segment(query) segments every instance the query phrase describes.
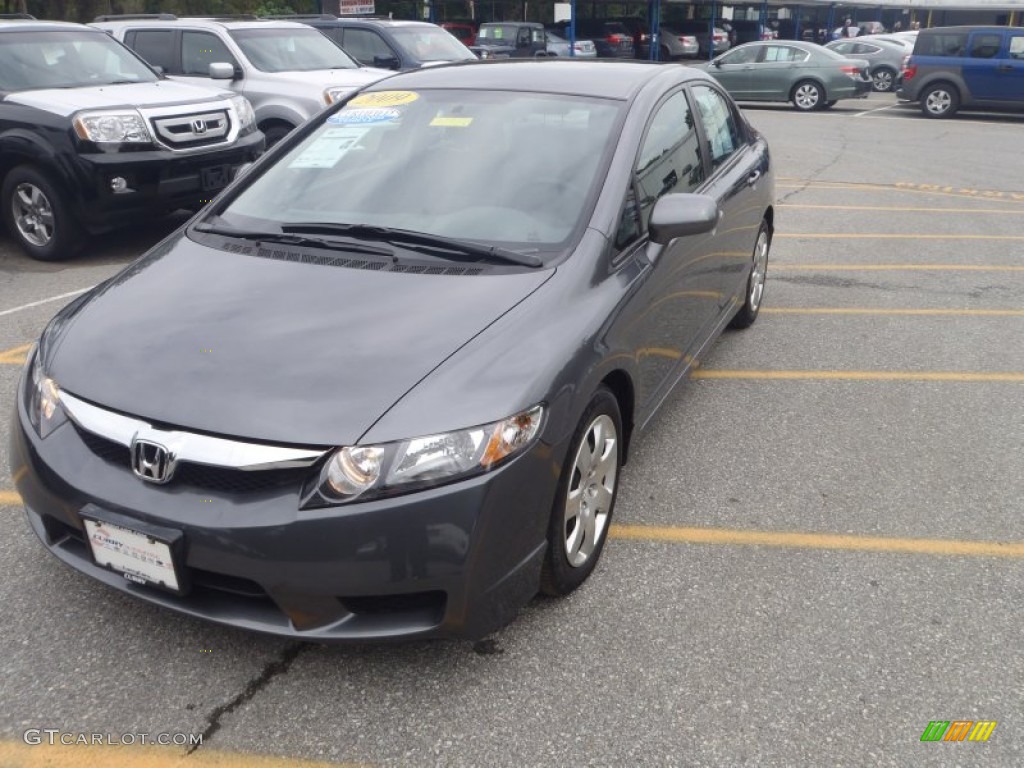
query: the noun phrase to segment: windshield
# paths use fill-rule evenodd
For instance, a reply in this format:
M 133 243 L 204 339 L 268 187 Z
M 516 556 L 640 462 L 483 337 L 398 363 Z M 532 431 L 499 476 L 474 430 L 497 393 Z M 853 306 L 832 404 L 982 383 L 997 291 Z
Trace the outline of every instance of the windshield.
M 99 86 L 121 83 L 157 82 L 159 77 L 128 50 L 105 33 L 74 30 L 0 32 L 0 90 L 9 92 L 36 89 Z
M 278 72 L 357 68 L 358 64 L 335 43 L 315 29 L 311 28 L 288 28 L 249 29 L 235 30 L 229 32 L 254 67 L 262 71 L 274 73 Z
M 437 90 L 368 92 L 354 98 L 344 109 L 324 119 L 320 128 L 284 155 L 221 210 L 214 209 L 223 224 L 248 231 L 274 231 L 314 222 L 394 228 L 524 250 L 553 250 L 562 246 L 577 227 L 592 189 L 601 182 L 614 140 L 613 130 L 622 107 L 621 102 L 535 93 Z
M 431 25 L 424 26 L 392 27 L 391 33 L 400 45 L 419 60 L 425 62 L 474 60 L 478 58 L 462 43 L 445 30 Z

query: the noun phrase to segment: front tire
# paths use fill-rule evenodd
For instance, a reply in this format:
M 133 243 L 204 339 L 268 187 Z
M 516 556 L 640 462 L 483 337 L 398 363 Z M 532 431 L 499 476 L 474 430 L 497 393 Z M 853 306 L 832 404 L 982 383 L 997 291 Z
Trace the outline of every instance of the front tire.
M 771 240 L 771 233 L 767 223 L 762 221 L 755 244 L 753 252 L 753 262 L 747 284 L 745 303 L 733 318 L 730 324 L 730 328 L 741 329 L 749 327 L 756 321 L 763 298 Z
M 72 214 L 69 206 L 56 185 L 45 174 L 30 166 L 18 166 L 8 173 L 0 190 L 0 204 L 3 208 L 3 217 L 10 234 L 31 258 L 42 261 L 59 261 L 73 257 L 82 247 L 84 238 L 81 227 Z
M 795 107 L 799 110 L 807 112 L 817 109 L 825 100 L 825 95 L 821 86 L 817 83 L 809 80 L 798 82 L 791 94 L 791 99 Z
M 944 118 L 952 116 L 957 111 L 960 102 L 959 93 L 955 87 L 947 83 L 937 83 L 927 88 L 920 97 L 920 105 L 923 116 L 930 118 Z
M 541 577 L 541 592 L 554 596 L 567 595 L 581 585 L 592 573 L 603 550 L 617 495 L 618 477 L 623 455 L 623 432 L 619 405 L 611 391 L 602 386 L 597 390 L 584 412 L 574 435 L 563 466 L 548 530 L 548 547 Z
M 265 137 L 265 145 L 268 150 L 287 136 L 295 127 L 282 122 L 273 122 L 265 125 L 262 129 Z

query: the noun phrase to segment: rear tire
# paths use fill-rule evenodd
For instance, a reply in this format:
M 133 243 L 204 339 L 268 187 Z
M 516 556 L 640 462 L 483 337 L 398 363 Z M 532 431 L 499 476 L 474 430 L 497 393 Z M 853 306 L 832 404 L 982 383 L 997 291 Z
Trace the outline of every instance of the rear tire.
M 960 97 L 956 87 L 948 83 L 943 82 L 931 85 L 920 95 L 920 105 L 923 116 L 930 118 L 947 118 L 956 113 L 960 103 Z
M 31 258 L 41 261 L 59 261 L 74 257 L 84 244 L 83 231 L 58 187 L 45 174 L 31 166 L 24 165 L 13 168 L 5 177 L 0 194 L 0 204 L 3 208 L 3 219 L 10 234 Z
M 771 240 L 771 231 L 766 221 L 762 221 L 755 244 L 753 252 L 753 262 L 747 284 L 745 303 L 734 317 L 730 323 L 730 327 L 736 329 L 744 329 L 752 325 L 757 318 L 763 298 Z
M 893 89 L 897 76 L 896 72 L 886 67 L 881 67 L 872 72 L 872 88 L 877 92 L 889 92 Z
M 825 94 L 823 88 L 816 82 L 809 80 L 805 80 L 796 84 L 791 93 L 791 99 L 795 107 L 799 110 L 807 112 L 817 109 L 825 102 Z
M 622 461 L 624 435 L 618 402 L 610 390 L 602 385 L 595 393 L 583 414 L 572 439 L 557 487 L 556 496 L 548 528 L 548 546 L 542 571 L 540 588 L 542 593 L 553 596 L 567 595 L 581 585 L 592 573 L 603 550 L 617 495 L 619 473 Z

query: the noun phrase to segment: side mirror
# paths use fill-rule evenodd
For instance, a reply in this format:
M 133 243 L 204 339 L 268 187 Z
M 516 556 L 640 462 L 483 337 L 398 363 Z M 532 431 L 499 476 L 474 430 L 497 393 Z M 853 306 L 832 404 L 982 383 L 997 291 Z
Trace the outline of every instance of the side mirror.
M 151 65 L 151 67 L 157 75 L 163 78 L 165 75 L 165 70 L 162 66 L 158 65 Z
M 653 242 L 664 245 L 677 238 L 710 232 L 717 226 L 720 216 L 717 201 L 710 196 L 686 193 L 673 193 L 662 196 L 655 204 L 649 222 L 650 237 Z
M 216 62 L 209 65 L 209 75 L 211 79 L 218 80 L 232 80 L 235 76 L 235 69 L 230 63 L 222 62 Z
M 387 56 L 375 55 L 373 61 L 373 66 L 375 67 L 387 69 L 400 69 L 401 64 L 398 58 L 394 56 Z
M 715 58 L 717 59 L 713 59 L 711 63 L 717 68 L 719 68 L 722 66 L 722 62 L 720 58 Z

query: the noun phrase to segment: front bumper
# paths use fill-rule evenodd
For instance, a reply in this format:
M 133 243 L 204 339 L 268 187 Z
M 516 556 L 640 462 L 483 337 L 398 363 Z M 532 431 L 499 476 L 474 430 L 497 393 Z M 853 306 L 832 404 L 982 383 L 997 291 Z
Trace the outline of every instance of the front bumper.
M 97 233 L 132 223 L 142 217 L 158 216 L 180 208 L 193 208 L 205 204 L 230 182 L 241 165 L 256 160 L 264 150 L 264 135 L 257 131 L 240 138 L 230 147 L 217 151 L 188 153 L 159 149 L 134 152 L 82 153 L 75 155 L 71 198 L 79 220 L 88 231 Z M 122 192 L 113 192 L 111 181 L 118 177 L 125 180 L 128 188 Z
M 537 591 L 558 468 L 552 449 L 541 442 L 513 461 L 484 476 L 414 494 L 318 510 L 298 509 L 301 481 L 314 470 L 304 469 L 294 481 L 252 491 L 174 483 L 158 487 L 137 479 L 115 456 L 104 453 L 69 421 L 42 441 L 28 423 L 20 395 L 12 426 L 11 467 L 31 526 L 50 552 L 69 565 L 118 590 L 189 615 L 232 626 L 289 637 L 322 641 L 433 637 L 479 638 L 509 622 Z M 138 530 L 156 526 L 182 532 L 176 563 L 187 593 L 180 595 L 132 582 L 93 562 L 82 522 L 83 511 Z

